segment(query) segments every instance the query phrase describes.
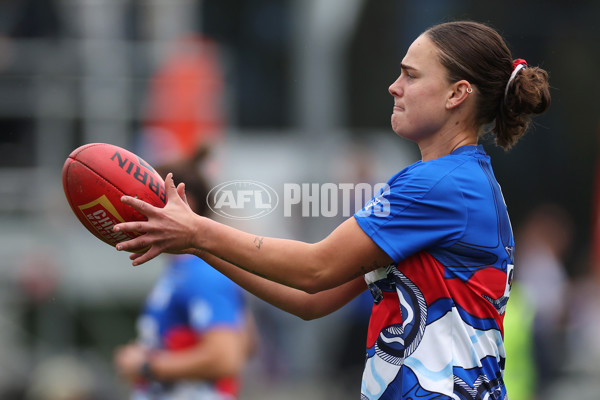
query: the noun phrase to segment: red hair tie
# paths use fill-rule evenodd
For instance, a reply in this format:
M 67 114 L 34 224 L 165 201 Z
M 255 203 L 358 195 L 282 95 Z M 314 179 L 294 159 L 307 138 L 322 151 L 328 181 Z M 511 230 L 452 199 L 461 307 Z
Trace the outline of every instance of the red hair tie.
M 521 69 L 527 68 L 528 66 L 527 62 L 523 59 L 517 59 L 513 61 L 513 70 L 507 83 L 505 87 L 505 92 L 504 96 L 506 101 L 506 99 L 508 94 L 508 91 L 509 87 L 514 79 Z
M 526 60 L 518 58 L 514 60 L 512 66 L 513 66 L 513 70 L 519 65 L 523 64 L 527 67 L 528 65 Z

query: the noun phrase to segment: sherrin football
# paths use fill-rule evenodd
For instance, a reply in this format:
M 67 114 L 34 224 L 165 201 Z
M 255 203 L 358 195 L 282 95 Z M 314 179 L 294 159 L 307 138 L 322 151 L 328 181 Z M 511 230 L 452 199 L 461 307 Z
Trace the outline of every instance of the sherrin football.
M 123 232 L 113 232 L 113 226 L 121 222 L 142 221 L 147 218 L 119 200 L 124 195 L 136 197 L 157 207 L 164 207 L 166 203 L 166 193 L 163 179 L 152 167 L 136 154 L 117 146 L 104 143 L 93 143 L 84 145 L 74 150 L 65 161 L 62 172 L 63 188 L 70 207 L 82 224 L 99 239 L 112 246 L 137 236 L 136 234 Z

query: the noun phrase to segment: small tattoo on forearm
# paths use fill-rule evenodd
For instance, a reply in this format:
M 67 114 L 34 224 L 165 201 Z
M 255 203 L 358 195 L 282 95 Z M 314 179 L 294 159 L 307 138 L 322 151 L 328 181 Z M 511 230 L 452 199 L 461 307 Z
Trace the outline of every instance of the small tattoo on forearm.
M 265 237 L 261 237 L 257 236 L 254 239 L 254 243 L 257 249 L 260 249 L 262 245 L 264 238 Z

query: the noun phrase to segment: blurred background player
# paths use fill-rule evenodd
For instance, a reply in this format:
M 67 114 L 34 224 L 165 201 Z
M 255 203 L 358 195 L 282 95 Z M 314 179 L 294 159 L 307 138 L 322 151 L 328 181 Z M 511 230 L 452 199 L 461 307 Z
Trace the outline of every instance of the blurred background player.
M 570 303 L 570 280 L 567 274 L 566 262 L 573 242 L 573 223 L 570 214 L 559 204 L 545 203 L 537 206 L 528 214 L 517 232 L 518 249 L 515 255 L 516 262 L 515 284 L 523 295 L 522 304 L 530 315 L 521 317 L 519 323 L 520 327 L 515 333 L 525 336 L 529 329 L 531 345 L 530 351 L 532 356 L 535 376 L 531 376 L 531 386 L 535 393 L 535 398 L 542 399 L 548 398 L 553 389 L 551 385 L 561 377 L 567 356 L 566 351 L 567 325 Z M 518 367 L 525 376 L 522 362 Z
M 230 280 L 197 257 L 186 255 L 177 255 L 170 258 L 169 263 L 149 294 L 137 324 L 139 336 L 136 341 L 118 348 L 114 356 L 115 367 L 120 374 L 132 384 L 132 399 L 209 399 L 213 400 L 236 399 L 239 393 L 239 381 L 240 375 L 255 346 L 253 318 L 248 313 L 242 290 Z M 197 166 L 207 152 L 201 151 L 189 161 L 176 162 L 157 169 L 164 176 L 164 171 L 177 171 L 178 177 L 186 181 L 186 196 L 191 207 L 202 215 L 207 211 L 206 197 L 208 186 Z

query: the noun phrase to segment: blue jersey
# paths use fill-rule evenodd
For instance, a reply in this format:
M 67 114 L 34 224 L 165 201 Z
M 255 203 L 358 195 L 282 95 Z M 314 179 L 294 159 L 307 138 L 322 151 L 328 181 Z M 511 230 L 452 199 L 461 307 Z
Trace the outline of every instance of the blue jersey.
M 175 351 L 184 350 L 200 342 L 204 333 L 218 327 L 229 327 L 233 329 L 241 329 L 244 319 L 244 299 L 242 290 L 228 278 L 197 257 L 185 255 L 173 257 L 173 261 L 158 280 L 146 301 L 143 312 L 138 321 L 138 329 L 140 342 L 150 348 Z M 177 382 L 166 385 L 155 383 L 137 388 L 137 394 L 134 399 L 156 398 L 161 399 L 230 399 L 234 397 L 237 384 L 234 378 L 217 382 Z
M 505 204 L 488 157 L 481 146 L 463 146 L 448 155 L 435 160 L 414 163 L 391 178 L 386 187 L 355 215 L 356 221 L 369 237 L 394 260 L 394 264 L 367 274 L 365 278 L 375 298 L 368 330 L 366 361 L 362 385 L 362 399 L 479 399 L 502 400 L 507 397 L 503 379 L 505 352 L 503 341 L 503 317 L 512 279 L 514 240 Z

